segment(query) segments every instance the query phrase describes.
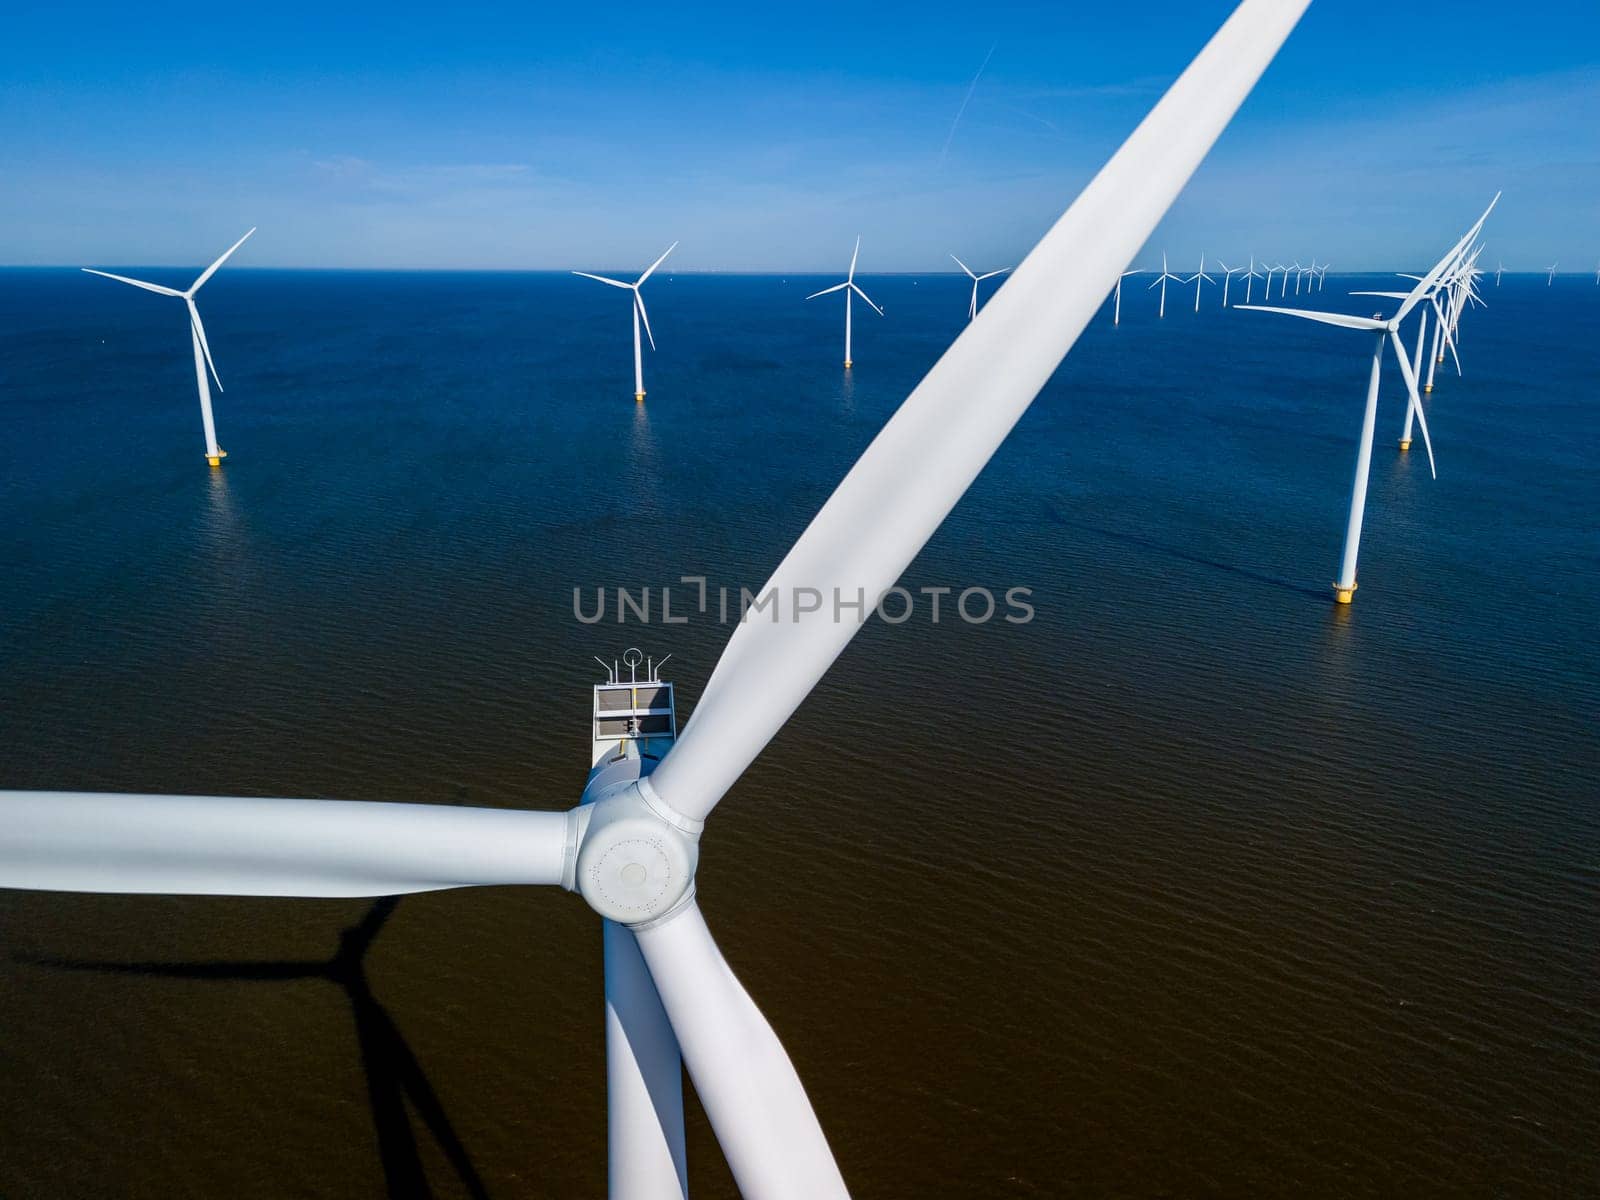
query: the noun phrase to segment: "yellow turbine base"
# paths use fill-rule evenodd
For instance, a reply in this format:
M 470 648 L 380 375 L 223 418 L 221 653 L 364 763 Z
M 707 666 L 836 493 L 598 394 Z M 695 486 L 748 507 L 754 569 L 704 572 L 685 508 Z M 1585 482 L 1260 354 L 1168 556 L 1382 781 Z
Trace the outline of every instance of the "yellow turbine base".
M 1411 445 L 1411 439 L 1401 439 L 1399 442 L 1399 448 L 1401 452 L 1408 452 Z
M 848 359 L 844 361 L 843 365 L 845 369 L 849 369 L 853 366 L 852 361 Z
M 212 468 L 220 467 L 220 456 L 207 456 L 207 462 Z
M 1336 602 L 1342 605 L 1347 605 L 1351 604 L 1357 585 L 1353 583 L 1349 588 L 1345 588 L 1335 583 L 1333 587 Z
M 1423 391 L 1430 394 L 1433 389 L 1433 385 L 1430 383 L 1424 385 Z
M 646 392 L 640 391 L 635 394 L 636 403 L 642 403 L 645 398 Z

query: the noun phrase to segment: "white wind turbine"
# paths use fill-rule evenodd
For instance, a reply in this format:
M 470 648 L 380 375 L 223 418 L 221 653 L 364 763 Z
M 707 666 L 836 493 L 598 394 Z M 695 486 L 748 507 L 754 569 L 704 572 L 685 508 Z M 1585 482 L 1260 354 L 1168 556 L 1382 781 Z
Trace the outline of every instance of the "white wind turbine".
M 1246 303 L 1250 302 L 1252 297 L 1253 285 L 1254 279 L 1263 277 L 1261 273 L 1256 270 L 1253 253 L 1250 259 L 1250 266 L 1244 277 L 1246 281 L 1247 288 Z
M 1224 284 L 1224 294 L 1222 300 L 1222 307 L 1228 307 L 1229 286 L 1231 281 L 1231 276 L 1236 273 L 1244 275 L 1246 270 L 1242 268 L 1231 268 L 1219 258 L 1218 263 L 1225 271 Z
M 1286 269 L 1281 263 L 1268 266 L 1264 263 L 1263 265 L 1267 267 L 1265 278 L 1264 299 L 1271 300 L 1271 285 L 1273 275 L 1279 270 Z
M 90 268 L 82 268 L 85 272 L 115 280 L 162 295 L 184 299 L 188 312 L 194 361 L 206 448 L 205 456 L 210 467 L 219 467 L 226 452 L 218 445 L 213 414 L 210 387 L 207 375 L 208 368 L 219 392 L 224 390 L 217 374 L 194 296 L 220 267 L 256 230 L 252 228 L 203 271 L 187 291 L 183 291 Z
M 572 271 L 574 275 L 592 279 L 619 288 L 631 291 L 633 296 L 632 323 L 635 376 L 635 403 L 641 403 L 646 396 L 642 378 L 642 349 L 640 333 L 641 321 L 652 352 L 655 348 L 641 292 L 642 286 L 677 245 L 677 240 L 632 283 L 580 271 Z
M 1501 282 L 1501 277 L 1503 270 L 1503 262 L 1497 262 L 1497 268 L 1495 274 L 1495 286 L 1498 288 Z
M 1199 265 L 1199 269 L 1195 275 L 1182 282 L 1186 283 L 1193 282 L 1196 288 L 1194 311 L 1198 314 L 1200 307 L 1201 289 L 1205 281 L 1214 283 L 1214 279 L 1203 271 L 1204 257 L 1202 253 Z
M 1547 286 L 1551 286 L 1553 283 L 1553 276 L 1559 264 L 1558 262 L 1551 264 L 1548 269 Z
M 1324 290 L 1326 275 L 1330 264 L 1325 263 L 1318 271 L 1317 282 L 1317 289 L 1319 293 Z
M 846 281 L 807 296 L 807 300 L 843 290 L 846 296 L 844 366 L 847 370 L 852 367 L 852 294 L 857 295 L 882 317 L 883 311 L 854 282 L 854 278 L 861 240 L 858 235 Z M 976 283 L 974 289 L 974 302 L 976 293 Z
M 978 307 L 978 299 L 979 283 L 984 280 L 1002 275 L 1008 272 L 1013 268 L 1008 267 L 980 275 L 975 273 L 959 258 L 952 254 L 952 258 L 972 280 L 972 289 L 969 307 L 969 321 L 976 318 Z M 847 347 L 847 360 L 849 355 Z
M 1296 280 L 1298 295 L 1298 284 L 1300 276 L 1300 265 L 1297 259 L 1294 263 L 1284 268 L 1284 272 L 1280 286 L 1280 298 L 1286 298 L 1288 290 L 1288 283 L 1291 272 Z
M 575 890 L 604 918 L 611 1196 L 680 1200 L 686 1193 L 680 1055 L 745 1200 L 837 1200 L 847 1189 L 798 1075 L 770 1026 L 724 960 L 697 905 L 694 882 L 702 831 L 714 808 L 804 700 L 865 621 L 796 603 L 792 621 L 740 623 L 707 683 L 691 720 L 654 766 L 633 748 L 598 764 L 577 807 L 560 812 L 372 802 L 82 793 L 0 792 L 0 886 L 87 892 L 334 897 L 377 896 L 469 886 L 546 885 Z M 761 593 L 883 597 L 923 547 L 1050 378 L 1300 18 L 1310 0 L 1245 0 L 987 305 L 985 323 L 971 322 L 879 433 L 779 565 Z
M 1332 325 L 1376 333 L 1365 410 L 1355 469 L 1346 538 L 1338 577 L 1332 586 L 1337 603 L 1350 604 L 1357 586 L 1356 572 L 1375 426 L 1380 373 L 1386 343 L 1390 343 L 1406 383 L 1409 407 L 1415 412 L 1429 457 L 1430 469 L 1436 475 L 1430 439 L 1414 373 L 1397 330 L 1410 311 L 1430 295 L 1442 277 L 1456 265 L 1464 248 L 1472 241 L 1498 199 L 1498 195 L 1476 224 L 1404 298 L 1395 313 L 1389 319 L 1265 306 L 1244 306 L 1256 311 L 1274 312 Z
M 1181 284 L 1186 282 L 1178 276 L 1169 273 L 1166 253 L 1163 252 L 1161 272 L 1157 280 L 1152 282 L 1146 290 L 1160 286 L 1160 303 L 1158 316 L 1164 319 L 1166 284 L 1168 280 Z
M 1138 270 L 1129 270 L 1121 273 L 1117 278 L 1115 289 L 1113 325 L 1120 325 L 1120 304 L 1122 285 L 1122 280 L 1130 276 L 1144 272 Z

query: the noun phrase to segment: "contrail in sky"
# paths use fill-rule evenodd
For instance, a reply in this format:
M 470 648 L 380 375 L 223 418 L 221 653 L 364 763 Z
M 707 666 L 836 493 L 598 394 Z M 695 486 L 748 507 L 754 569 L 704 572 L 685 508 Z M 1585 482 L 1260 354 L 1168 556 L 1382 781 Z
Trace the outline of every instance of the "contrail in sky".
M 972 80 L 952 123 L 939 158 L 940 166 L 944 163 L 957 128 L 972 97 L 977 85 L 997 46 L 997 42 L 992 44 L 986 56 Z

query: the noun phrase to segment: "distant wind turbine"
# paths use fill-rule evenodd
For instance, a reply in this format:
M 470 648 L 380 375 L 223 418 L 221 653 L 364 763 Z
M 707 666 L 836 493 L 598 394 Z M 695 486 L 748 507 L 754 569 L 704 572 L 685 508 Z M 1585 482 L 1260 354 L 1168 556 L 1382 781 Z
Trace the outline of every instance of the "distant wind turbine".
M 1179 284 L 1186 282 L 1179 277 L 1170 273 L 1168 269 L 1167 254 L 1163 252 L 1161 275 L 1146 290 L 1160 286 L 1160 303 L 1158 316 L 1164 319 L 1166 284 L 1169 279 Z
M 1410 291 L 1390 318 L 1368 318 L 1338 313 L 1260 306 L 1248 307 L 1376 334 L 1365 411 L 1354 476 L 1346 539 L 1338 578 L 1333 585 L 1336 602 L 1349 605 L 1357 588 L 1356 570 L 1375 427 L 1379 381 L 1386 342 L 1390 343 L 1406 383 L 1409 404 L 1414 411 L 1429 455 L 1430 471 L 1436 476 L 1431 443 L 1412 366 L 1398 332 L 1401 323 L 1411 310 L 1431 295 L 1442 278 L 1458 265 L 1463 250 L 1471 243 L 1499 198 L 1498 194 L 1476 224 Z
M 1122 280 L 1132 275 L 1143 273 L 1138 270 L 1129 270 L 1121 273 L 1118 277 L 1115 287 L 1115 295 L 1113 325 L 1120 325 L 1120 301 L 1122 286 Z
M 1204 281 L 1214 283 L 1214 279 L 1204 273 L 1203 267 L 1204 263 L 1204 257 L 1202 253 L 1198 272 L 1189 279 L 1182 281 L 1186 284 L 1192 281 L 1196 287 L 1194 311 L 1198 314 L 1200 307 L 1201 290 Z
M 1498 288 L 1501 282 L 1501 277 L 1503 270 L 1503 262 L 1499 262 L 1497 265 L 1497 269 L 1495 275 L 1495 286 Z
M 1229 285 L 1231 281 L 1231 275 L 1235 273 L 1243 274 L 1246 272 L 1241 268 L 1231 268 L 1224 262 L 1219 259 L 1218 263 L 1224 270 L 1225 274 L 1224 281 L 1224 295 L 1222 301 L 1222 305 L 1225 309 L 1228 305 Z
M 1250 267 L 1244 277 L 1246 279 L 1247 287 L 1246 303 L 1251 302 L 1253 287 L 1253 279 L 1264 277 L 1256 269 L 1253 253 L 1250 260 Z
M 978 308 L 978 286 L 981 281 L 1004 274 L 1013 268 L 1009 267 L 981 274 L 976 274 L 959 258 L 952 254 L 952 258 L 973 281 L 971 297 L 969 305 L 969 321 L 975 318 Z
M 1559 264 L 1558 262 L 1556 263 L 1552 263 L 1548 269 L 1547 286 L 1551 286 L 1553 283 L 1553 276 Z
M 642 350 L 640 334 L 641 321 L 653 352 L 655 348 L 640 288 L 677 245 L 676 240 L 658 259 L 647 268 L 635 282 L 630 283 L 581 271 L 572 271 L 574 275 L 592 279 L 633 293 L 632 317 L 635 376 L 635 403 L 642 402 L 646 395 L 642 379 Z
M 860 248 L 860 237 L 858 236 L 848 272 L 846 281 L 805 297 L 806 300 L 843 290 L 846 297 L 844 368 L 852 368 L 852 293 L 859 296 L 875 311 L 882 317 L 883 311 L 853 282 Z
M 206 447 L 206 457 L 210 467 L 219 467 L 226 452 L 217 444 L 207 369 L 219 392 L 223 390 L 212 359 L 202 322 L 194 299 L 195 295 L 220 267 L 256 230 L 252 228 L 203 271 L 187 291 L 183 291 L 89 268 L 82 268 L 86 272 L 115 280 L 159 294 L 184 299 L 189 314 L 193 352 Z

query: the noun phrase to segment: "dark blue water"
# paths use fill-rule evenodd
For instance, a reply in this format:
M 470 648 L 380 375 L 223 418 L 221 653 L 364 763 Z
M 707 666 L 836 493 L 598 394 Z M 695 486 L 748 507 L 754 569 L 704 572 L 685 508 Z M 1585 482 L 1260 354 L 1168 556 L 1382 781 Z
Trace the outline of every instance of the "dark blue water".
M 1600 736 L 1600 288 L 1509 276 L 1463 324 L 1463 378 L 1447 363 L 1427 404 L 1441 474 L 1394 448 L 1404 411 L 1397 372 L 1386 370 L 1356 604 L 1331 605 L 1370 351 L 1365 335 L 1169 298 L 1167 320 L 1131 279 L 1119 328 L 1096 322 L 904 581 L 909 586 L 1032 588 L 1033 623 L 870 625 L 717 813 L 703 845 L 700 887 L 712 929 L 794 1056 L 857 1195 L 1574 1194 L 1600 1187 Z M 844 375 L 838 297 L 800 301 L 831 278 L 657 277 L 645 291 L 658 344 L 634 406 L 626 296 L 567 275 L 223 271 L 199 298 L 226 392 L 215 398 L 224 469 L 207 470 L 180 305 L 74 271 L 0 271 L 0 786 L 570 805 L 583 782 L 594 653 L 669 652 L 686 713 L 729 633 L 711 615 L 674 627 L 578 623 L 572 588 L 760 584 L 875 432 L 963 324 L 968 284 L 955 276 L 864 280 L 887 316 L 856 312 L 855 370 Z M 594 1195 L 604 1188 L 604 1110 L 598 929 L 581 902 L 561 894 L 494 891 L 407 898 L 371 943 L 363 978 L 228 966 L 329 961 L 363 903 L 0 895 L 0 1195 L 377 1195 L 408 1138 L 437 1195 Z M 696 1110 L 690 1168 L 697 1195 L 732 1195 L 732 1183 Z M 404 1110 L 383 1109 L 363 1045 L 416 1065 Z M 71 970 L 39 963 L 190 963 L 189 972 Z M 1321 304 L 1368 312 L 1337 294 L 1390 279 L 1330 276 Z

